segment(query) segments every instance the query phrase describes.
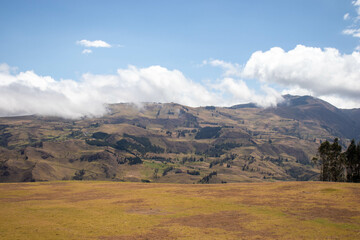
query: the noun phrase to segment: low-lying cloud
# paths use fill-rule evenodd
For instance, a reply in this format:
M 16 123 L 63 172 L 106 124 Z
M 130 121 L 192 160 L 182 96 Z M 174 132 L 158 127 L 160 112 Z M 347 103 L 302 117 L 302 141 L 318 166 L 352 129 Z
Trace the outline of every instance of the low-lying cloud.
M 106 104 L 124 102 L 174 102 L 190 106 L 203 106 L 207 105 L 228 106 L 235 104 L 249 102 L 255 102 L 262 106 L 275 105 L 281 98 L 277 92 L 264 88 L 263 94 L 258 94 L 253 90 L 248 88 L 245 82 L 229 77 L 218 79 L 215 83 L 201 84 L 185 77 L 179 70 L 172 70 L 159 66 L 152 66 L 145 68 L 138 68 L 132 65 L 125 69 L 118 69 L 115 75 L 101 75 L 88 73 L 83 75 L 80 81 L 62 79 L 58 81 L 49 76 L 40 76 L 32 71 L 14 73 L 8 65 L 2 64 L 0 68 L 0 116 L 7 116 L 31 114 L 58 116 L 68 118 L 77 118 L 85 116 L 100 116 L 106 113 Z
M 280 48 L 276 47 L 264 52 L 260 51 L 253 53 L 243 69 L 242 77 L 257 79 L 265 83 L 277 84 L 285 88 L 284 93 L 301 94 L 306 93 L 324 99 L 333 99 L 332 103 L 340 107 L 348 108 L 360 106 L 360 52 L 356 51 L 351 54 L 341 54 L 337 49 L 331 48 L 322 49 L 297 45 L 294 49 L 287 52 Z

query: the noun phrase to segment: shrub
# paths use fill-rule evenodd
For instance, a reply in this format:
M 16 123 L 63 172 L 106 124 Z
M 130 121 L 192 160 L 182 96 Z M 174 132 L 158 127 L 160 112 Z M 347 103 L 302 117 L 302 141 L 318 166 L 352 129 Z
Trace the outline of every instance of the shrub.
M 163 175 L 162 173 L 163 176 L 167 175 L 167 173 L 173 170 L 173 167 L 171 166 L 169 167 L 168 167 L 163 170 Z
M 74 175 L 72 179 L 75 180 L 83 180 L 83 178 L 85 174 L 85 170 L 84 169 L 80 169 L 82 170 L 79 170 L 75 172 L 75 177 Z
M 196 170 L 187 170 L 187 174 L 192 175 L 200 175 L 200 172 Z
M 220 134 L 221 127 L 203 127 L 205 128 L 201 128 L 197 134 L 196 133 L 195 139 L 202 139 L 217 138 Z
M 208 184 L 210 181 L 210 180 L 212 177 L 217 175 L 217 172 L 215 171 L 206 176 L 202 178 L 199 182 L 204 184 Z
M 130 157 L 125 159 L 128 161 L 129 165 L 131 165 L 140 164 L 144 162 L 138 157 L 136 156 L 134 157 Z
M 93 133 L 92 137 L 96 139 L 104 139 L 108 137 L 109 135 L 109 134 L 102 132 L 96 132 L 94 133 Z

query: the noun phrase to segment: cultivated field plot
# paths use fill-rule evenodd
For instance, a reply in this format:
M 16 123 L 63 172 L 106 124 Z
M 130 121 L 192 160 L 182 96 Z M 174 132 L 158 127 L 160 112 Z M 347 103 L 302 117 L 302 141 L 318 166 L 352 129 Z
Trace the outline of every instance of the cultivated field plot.
M 47 183 L 28 183 L 0 184 L 0 239 L 99 239 L 103 240 L 122 239 L 360 239 L 360 185 L 343 183 L 301 182 L 257 183 L 206 185 L 197 185 L 97 182 L 51 182 Z

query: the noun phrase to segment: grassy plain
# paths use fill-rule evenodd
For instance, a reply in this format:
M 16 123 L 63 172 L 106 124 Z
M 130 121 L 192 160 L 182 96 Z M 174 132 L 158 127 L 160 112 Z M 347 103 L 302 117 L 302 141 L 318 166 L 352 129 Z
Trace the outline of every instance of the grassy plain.
M 0 184 L 0 239 L 97 239 L 104 240 L 127 239 L 360 239 L 360 185 L 347 183 L 299 182 L 254 183 L 200 185 L 167 184 L 151 183 L 82 182 L 63 181 L 62 182 L 24 183 L 8 183 Z

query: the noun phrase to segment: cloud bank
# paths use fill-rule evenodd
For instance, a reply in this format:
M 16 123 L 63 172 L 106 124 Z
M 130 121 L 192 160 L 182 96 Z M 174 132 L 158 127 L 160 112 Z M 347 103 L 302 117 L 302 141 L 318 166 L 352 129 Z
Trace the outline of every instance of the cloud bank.
M 301 94 L 299 95 L 308 94 L 328 100 L 332 103 L 339 107 L 347 108 L 360 107 L 360 53 L 356 51 L 351 54 L 341 54 L 337 49 L 331 48 L 322 49 L 297 45 L 294 49 L 287 52 L 280 48 L 276 47 L 264 52 L 260 51 L 253 53 L 243 69 L 242 76 L 245 78 L 254 78 L 262 81 L 260 82 L 277 84 L 285 88 L 284 93 Z
M 117 70 L 117 74 L 111 75 L 97 75 L 89 73 L 83 74 L 80 81 L 62 79 L 58 81 L 49 76 L 39 76 L 33 71 L 28 71 L 16 73 L 6 64 L 0 64 L 0 116 L 26 115 L 32 114 L 58 116 L 66 118 L 77 118 L 85 116 L 100 116 L 106 113 L 106 104 L 110 103 L 129 102 L 174 102 L 190 106 L 203 106 L 207 105 L 228 106 L 240 103 L 255 102 L 261 106 L 275 105 L 281 98 L 280 94 L 269 88 L 264 87 L 260 94 L 248 88 L 244 81 L 228 77 L 219 79 L 212 83 L 206 84 L 197 83 L 187 78 L 179 70 L 172 70 L 159 66 L 152 66 L 145 68 L 138 68 L 134 66 Z

